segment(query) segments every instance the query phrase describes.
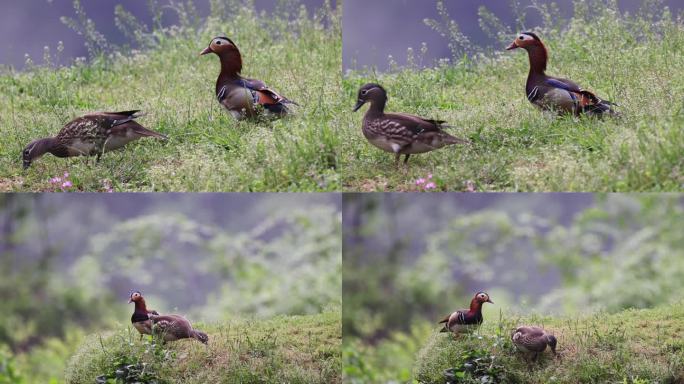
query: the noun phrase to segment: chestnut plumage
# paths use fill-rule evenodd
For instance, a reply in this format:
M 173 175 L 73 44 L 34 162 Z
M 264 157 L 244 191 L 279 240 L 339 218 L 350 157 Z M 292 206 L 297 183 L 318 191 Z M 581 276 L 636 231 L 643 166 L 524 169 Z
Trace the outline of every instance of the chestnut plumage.
M 405 155 L 404 163 L 408 162 L 410 155 L 428 152 L 448 145 L 470 143 L 466 140 L 457 138 L 447 133 L 442 129 L 446 126 L 444 121 L 427 119 L 405 113 L 385 113 L 384 111 L 387 100 L 387 94 L 384 88 L 379 84 L 369 83 L 361 87 L 358 92 L 357 101 L 353 111 L 358 111 L 366 102 L 371 104 L 364 116 L 362 126 L 362 133 L 371 144 L 385 151 L 395 153 L 395 163 L 398 164 L 402 154 Z
M 145 300 L 140 291 L 133 291 L 130 295 L 128 303 L 135 303 L 134 311 L 131 318 L 131 322 L 141 335 L 141 339 L 143 334 L 152 334 L 152 321 L 150 320 L 149 315 L 158 315 L 158 311 L 147 309 Z
M 478 327 L 483 322 L 482 309 L 482 305 L 485 303 L 493 303 L 488 294 L 484 292 L 477 292 L 471 301 L 469 309 L 461 309 L 456 311 L 442 319 L 439 323 L 444 323 L 444 327 L 439 332 L 446 332 L 463 333 Z
M 526 92 L 528 100 L 541 109 L 555 111 L 561 114 L 572 114 L 576 116 L 583 114 L 601 116 L 605 114 L 616 115 L 612 102 L 607 101 L 600 98 L 592 92 L 582 88 L 572 80 L 545 75 L 548 61 L 548 50 L 539 37 L 533 32 L 523 32 L 508 46 L 507 50 L 521 48 L 527 51 L 530 64 L 530 69 L 526 84 Z
M 216 95 L 218 102 L 230 112 L 237 119 L 257 117 L 262 110 L 276 116 L 283 116 L 289 113 L 287 105 L 296 103 L 284 97 L 269 87 L 261 80 L 245 78 L 241 76 L 242 66 L 242 56 L 236 44 L 230 39 L 224 36 L 217 36 L 210 43 L 199 55 L 214 53 L 220 58 L 221 70 L 216 83 Z
M 44 138 L 35 140 L 25 147 L 22 153 L 23 167 L 28 168 L 37 159 L 46 153 L 50 153 L 58 157 L 87 156 L 97 156 L 98 161 L 103 153 L 121 148 L 132 141 L 144 137 L 152 137 L 160 139 L 167 139 L 164 135 L 146 128 L 134 120 L 140 116 L 138 109 L 133 111 L 111 112 L 96 112 L 79 117 L 66 124 L 55 137 Z

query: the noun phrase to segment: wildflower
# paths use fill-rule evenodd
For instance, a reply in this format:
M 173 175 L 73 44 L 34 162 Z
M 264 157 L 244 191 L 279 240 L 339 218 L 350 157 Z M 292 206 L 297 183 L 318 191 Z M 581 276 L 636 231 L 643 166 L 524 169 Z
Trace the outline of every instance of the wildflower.
M 434 182 L 430 182 L 426 184 L 424 188 L 426 189 L 424 190 L 434 189 L 436 188 L 436 184 Z
M 72 182 L 67 180 L 68 181 L 66 181 L 62 184 L 62 188 L 64 189 L 69 188 L 73 186 Z
M 425 184 L 426 180 L 424 178 L 420 178 L 415 181 L 417 182 L 415 182 L 417 186 L 419 186 Z

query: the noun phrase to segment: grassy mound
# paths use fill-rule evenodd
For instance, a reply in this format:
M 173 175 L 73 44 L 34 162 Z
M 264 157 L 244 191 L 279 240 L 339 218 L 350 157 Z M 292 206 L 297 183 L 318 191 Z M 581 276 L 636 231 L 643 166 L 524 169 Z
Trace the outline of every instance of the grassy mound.
M 98 377 L 102 382 L 133 383 L 266 383 L 284 382 L 293 383 L 341 383 L 341 331 L 339 310 L 311 316 L 282 316 L 267 320 L 241 320 L 212 325 L 197 324 L 197 328 L 206 331 L 210 338 L 208 347 L 194 340 L 185 340 L 164 344 L 159 344 L 148 338 L 139 341 L 139 334 L 132 327 L 104 335 L 90 335 L 67 365 L 65 375 L 67 384 L 93 384 Z M 121 381 L 115 381 L 118 375 Z
M 111 51 L 106 44 L 94 52 L 95 57 L 87 64 L 82 62 L 70 67 L 35 67 L 21 73 L 0 73 L 0 111 L 0 191 L 60 191 L 62 185 L 50 184 L 50 179 L 68 173 L 73 186 L 66 190 L 91 191 L 310 191 L 339 190 L 336 149 L 340 140 L 331 125 L 334 117 L 342 109 L 340 96 L 341 38 L 338 9 L 323 8 L 314 16 L 296 7 L 286 14 L 260 15 L 244 1 L 231 1 L 232 7 L 224 10 L 212 8 L 212 17 L 198 25 L 188 22 L 186 26 L 136 33 L 144 37 L 145 48 L 138 51 Z M 28 143 L 37 138 L 55 135 L 65 123 L 77 116 L 92 111 L 117 111 L 139 109 L 149 114 L 139 120 L 140 124 L 170 136 L 167 142 L 145 139 L 129 144 L 124 150 L 104 155 L 100 164 L 87 164 L 84 158 L 59 159 L 49 154 L 35 162 L 27 172 L 22 171 L 21 152 Z M 282 120 L 236 121 L 217 103 L 214 86 L 221 66 L 216 55 L 198 56 L 214 36 L 224 33 L 235 41 L 243 55 L 243 76 L 260 79 L 283 95 L 299 103 L 292 115 Z M 211 2 L 216 8 L 228 2 Z
M 445 383 L 445 370 L 451 369 L 457 383 L 675 383 L 684 382 L 684 306 L 680 303 L 649 310 L 628 310 L 615 314 L 602 313 L 582 318 L 552 318 L 546 317 L 510 318 L 499 321 L 485 321 L 478 333 L 456 339 L 444 333 L 434 333 L 419 353 L 414 368 L 414 378 L 422 383 Z M 542 326 L 558 338 L 558 357 L 554 358 L 548 350 L 535 363 L 529 364 L 520 353 L 516 351 L 510 340 L 510 331 L 521 324 Z
M 409 171 L 400 172 L 394 167 L 393 156 L 368 144 L 360 132 L 363 113 L 339 115 L 348 139 L 342 141 L 341 155 L 343 181 L 347 190 L 380 191 L 408 191 L 423 190 L 415 181 L 432 173 L 438 191 L 678 191 L 684 184 L 684 54 L 684 25 L 668 18 L 650 20 L 624 17 L 607 6 L 594 9 L 587 15 L 577 15 L 560 30 L 550 29 L 539 33 L 549 49 L 550 58 L 548 74 L 572 79 L 606 99 L 617 103 L 622 119 L 578 119 L 543 114 L 526 100 L 525 83 L 529 68 L 528 57 L 524 50 L 504 51 L 504 47 L 516 37 L 515 30 L 504 33 L 497 54 L 480 62 L 454 66 L 442 65 L 426 70 L 407 69 L 384 75 L 352 74 L 343 81 L 349 109 L 353 106 L 359 85 L 373 81 L 384 85 L 388 92 L 388 111 L 406 112 L 446 121 L 455 128 L 448 130 L 454 135 L 470 139 L 473 143 L 469 146 L 452 146 L 411 158 Z

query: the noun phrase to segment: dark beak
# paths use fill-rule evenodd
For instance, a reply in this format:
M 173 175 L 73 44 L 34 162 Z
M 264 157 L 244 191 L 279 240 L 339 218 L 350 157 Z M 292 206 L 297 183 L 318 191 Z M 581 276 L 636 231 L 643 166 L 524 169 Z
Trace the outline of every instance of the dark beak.
M 506 49 L 507 50 L 511 50 L 519 48 L 519 46 L 517 45 L 515 41 L 511 43 Z
M 356 104 L 354 108 L 353 107 L 353 112 L 355 112 L 359 110 L 365 103 L 366 101 L 359 99 Z
M 133 301 L 133 300 L 129 298 L 128 303 L 132 303 Z
M 486 301 L 492 304 L 494 304 L 494 302 L 490 299 L 489 299 Z
M 200 52 L 200 56 L 210 53 L 213 53 L 213 50 L 208 45 L 208 47 L 204 49 L 204 50 Z
M 28 169 L 31 165 L 31 161 L 28 161 L 24 160 L 23 163 L 23 170 L 24 170 Z

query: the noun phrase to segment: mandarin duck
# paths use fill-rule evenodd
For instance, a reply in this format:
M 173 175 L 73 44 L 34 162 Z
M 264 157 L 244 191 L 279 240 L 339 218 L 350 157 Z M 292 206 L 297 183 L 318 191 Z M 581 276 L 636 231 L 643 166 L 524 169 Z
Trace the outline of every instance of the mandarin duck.
M 159 315 L 158 311 L 147 309 L 145 300 L 140 291 L 133 291 L 130 296 L 128 303 L 134 303 L 135 306 L 131 321 L 133 325 L 138 331 L 142 337 L 145 334 L 152 335 L 152 322 L 149 317 L 149 315 Z
M 267 87 L 262 80 L 245 78 L 240 75 L 242 68 L 242 59 L 239 49 L 231 39 L 223 36 L 213 38 L 208 47 L 201 51 L 200 55 L 214 53 L 220 58 L 221 70 L 216 83 L 216 95 L 218 102 L 230 112 L 237 119 L 257 117 L 262 110 L 275 116 L 284 116 L 289 112 L 287 104 L 297 104 Z
M 583 114 L 598 116 L 605 114 L 613 115 L 617 114 L 612 107 L 613 103 L 601 99 L 592 92 L 582 88 L 571 80 L 545 75 L 548 59 L 548 50 L 541 40 L 534 32 L 523 32 L 505 49 L 510 50 L 524 48 L 529 55 L 530 69 L 526 84 L 527 99 L 532 103 L 543 110 L 552 110 L 562 114 L 571 113 L 576 116 Z
M 395 164 L 399 165 L 400 155 L 405 154 L 404 164 L 407 163 L 411 154 L 425 153 L 452 144 L 465 144 L 469 141 L 451 136 L 443 130 L 446 126 L 444 121 L 427 119 L 404 113 L 385 113 L 384 111 L 387 100 L 387 94 L 384 88 L 378 84 L 370 83 L 362 86 L 358 92 L 358 100 L 353 110 L 355 113 L 367 102 L 371 104 L 364 116 L 362 126 L 362 133 L 371 144 L 385 151 L 395 153 Z
M 31 163 L 48 152 L 58 157 L 87 156 L 97 156 L 97 162 L 103 153 L 121 148 L 131 141 L 144 137 L 152 137 L 165 140 L 167 136 L 145 128 L 134 120 L 141 116 L 138 110 L 133 111 L 111 112 L 96 112 L 79 117 L 67 123 L 55 137 L 44 138 L 35 140 L 28 145 L 22 152 L 23 165 L 24 169 L 30 167 Z
M 158 315 L 152 314 L 148 316 L 152 322 L 152 331 L 153 335 L 161 337 L 165 341 L 174 341 L 186 338 L 192 338 L 196 339 L 204 344 L 208 344 L 208 337 L 206 333 L 194 329 L 189 321 L 182 316 L 173 314 L 169 315 Z
M 557 340 L 554 336 L 547 333 L 541 328 L 532 326 L 521 326 L 512 332 L 511 339 L 516 348 L 522 352 L 534 354 L 533 361 L 537 359 L 538 355 L 546 350 L 548 344 L 554 355 L 556 355 Z
M 438 323 L 444 323 L 444 328 L 439 332 L 452 332 L 457 334 L 466 332 L 480 326 L 483 321 L 482 310 L 482 305 L 485 303 L 489 303 L 494 304 L 487 293 L 483 292 L 477 292 L 471 301 L 469 309 L 464 309 L 458 310 L 447 316 Z

